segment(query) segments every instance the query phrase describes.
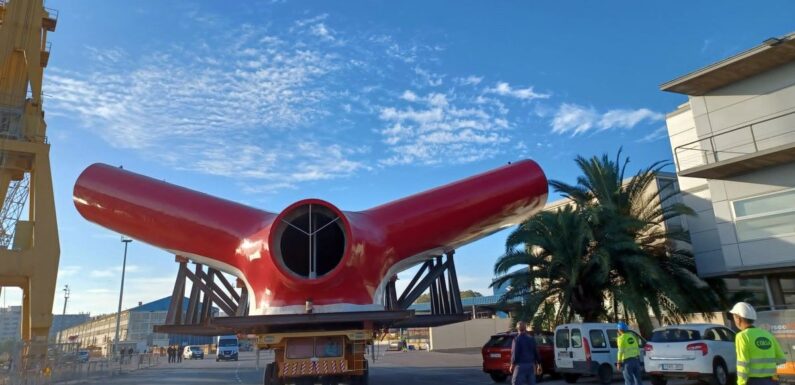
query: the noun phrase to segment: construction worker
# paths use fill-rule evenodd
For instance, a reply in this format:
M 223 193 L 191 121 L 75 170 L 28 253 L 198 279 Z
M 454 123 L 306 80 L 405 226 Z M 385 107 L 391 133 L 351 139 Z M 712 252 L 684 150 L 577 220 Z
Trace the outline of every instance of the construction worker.
M 625 381 L 625 385 L 642 385 L 641 374 L 640 349 L 638 337 L 632 333 L 627 333 L 628 329 L 628 325 L 623 321 L 617 323 L 618 335 L 617 343 L 618 349 L 617 362 L 616 366 L 619 371 L 622 371 Z
M 744 302 L 738 302 L 731 310 L 735 325 L 741 330 L 736 336 L 735 341 L 737 364 L 737 385 L 771 385 L 779 383 L 775 378 L 777 365 L 785 362 L 785 356 L 778 342 L 768 331 L 753 326 L 757 317 L 755 309 L 749 304 Z

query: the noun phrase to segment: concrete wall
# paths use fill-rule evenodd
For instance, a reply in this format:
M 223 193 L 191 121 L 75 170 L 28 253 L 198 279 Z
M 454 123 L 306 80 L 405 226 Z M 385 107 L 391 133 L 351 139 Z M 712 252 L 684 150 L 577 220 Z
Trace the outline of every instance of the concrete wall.
M 795 266 L 795 234 L 789 235 L 777 235 L 771 234 L 768 238 L 743 241 L 739 241 L 737 236 L 736 219 L 732 206 L 733 202 L 737 200 L 795 188 L 795 164 L 791 163 L 763 169 L 755 172 L 734 177 L 727 180 L 709 180 L 710 190 L 713 194 L 713 206 L 725 262 L 728 271 L 743 271 L 751 269 L 767 268 L 781 266 Z
M 725 273 L 726 267 L 723 256 L 721 244 L 715 218 L 708 181 L 700 178 L 678 177 L 681 197 L 680 201 L 695 211 L 695 216 L 685 218 L 685 227 L 690 232 L 691 240 L 691 248 L 696 258 L 697 271 L 701 277 L 717 276 Z M 666 121 L 673 152 L 679 146 L 692 142 L 698 138 L 693 112 L 690 108 L 689 104 L 681 105 L 677 111 L 668 115 Z M 691 152 L 684 152 L 682 157 L 674 157 L 675 162 L 682 167 L 686 167 L 691 164 L 701 164 L 701 158 L 692 158 Z M 689 147 L 698 147 L 698 143 Z
M 454 324 L 430 328 L 430 350 L 440 350 L 474 348 L 480 348 L 487 342 L 490 336 L 497 333 L 508 331 L 510 327 L 511 320 L 507 318 L 496 318 L 492 319 L 480 319 L 470 320 Z

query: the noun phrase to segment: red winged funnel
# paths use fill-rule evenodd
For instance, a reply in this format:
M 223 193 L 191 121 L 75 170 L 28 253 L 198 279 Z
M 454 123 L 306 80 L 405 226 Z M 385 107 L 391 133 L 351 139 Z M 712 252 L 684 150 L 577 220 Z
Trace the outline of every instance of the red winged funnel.
M 253 296 L 250 304 L 251 314 L 304 313 L 306 301 L 311 300 L 316 312 L 384 310 L 383 291 L 390 278 L 402 270 L 527 219 L 544 206 L 548 193 L 546 177 L 540 167 L 532 160 L 524 160 L 363 211 L 343 211 L 323 200 L 307 199 L 294 203 L 278 214 L 265 211 L 205 194 L 104 164 L 94 164 L 83 171 L 75 185 L 73 198 L 77 209 L 84 218 L 114 231 L 237 276 L 245 282 Z

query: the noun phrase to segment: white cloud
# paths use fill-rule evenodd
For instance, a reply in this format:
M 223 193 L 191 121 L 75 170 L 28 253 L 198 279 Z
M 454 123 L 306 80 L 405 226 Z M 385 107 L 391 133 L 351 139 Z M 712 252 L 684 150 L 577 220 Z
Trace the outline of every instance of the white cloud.
M 412 102 L 417 100 L 417 95 L 413 92 L 409 90 L 407 90 L 402 94 L 401 99 Z
M 93 270 L 88 274 L 93 278 L 108 278 L 116 275 L 118 274 L 111 270 Z
M 393 107 L 381 107 L 379 118 L 388 125 L 380 130 L 383 143 L 390 147 L 391 156 L 380 162 L 385 165 L 412 164 L 436 164 L 445 162 L 464 163 L 490 158 L 501 152 L 504 144 L 510 141 L 509 130 L 511 125 L 498 107 L 492 104 L 478 104 L 476 100 L 457 99 L 452 95 L 440 93 L 430 93 L 422 97 L 415 95 L 412 106 L 403 108 Z
M 456 81 L 458 84 L 466 86 L 467 85 L 477 85 L 481 83 L 483 79 L 483 77 L 475 76 L 476 75 L 471 75 L 465 78 L 457 78 Z
M 573 136 L 593 129 L 602 130 L 606 130 L 618 128 L 630 129 L 645 121 L 652 122 L 662 120 L 665 115 L 643 108 L 633 110 L 629 109 L 615 109 L 602 113 L 598 112 L 594 107 L 586 107 L 576 104 L 562 103 L 554 115 L 551 124 L 553 133 L 563 134 L 571 132 Z
M 552 95 L 535 92 L 533 87 L 521 88 L 513 88 L 508 82 L 499 82 L 492 88 L 485 89 L 487 93 L 491 93 L 503 96 L 508 96 L 524 100 L 543 99 L 547 99 Z
M 666 126 L 662 126 L 658 128 L 639 139 L 638 138 L 638 142 L 645 143 L 653 142 L 664 138 L 668 137 L 668 131 Z
M 104 66 L 103 62 L 122 54 L 114 49 L 102 54 L 98 49 L 89 50 L 96 58 L 96 69 L 76 72 L 54 68 L 50 70 L 45 88 L 49 115 L 79 120 L 84 127 L 97 134 L 114 147 L 131 150 L 175 169 L 242 179 L 257 179 L 256 184 L 280 186 L 306 181 L 343 177 L 366 168 L 360 158 L 350 158 L 358 152 L 347 150 L 351 145 L 330 137 L 317 134 L 311 129 L 329 115 L 338 92 L 328 86 L 328 82 L 345 71 L 347 63 L 320 42 L 295 46 L 289 42 L 301 36 L 331 34 L 331 29 L 321 22 L 326 15 L 296 22 L 292 34 L 278 36 L 250 26 L 242 26 L 234 48 L 226 46 L 220 35 L 217 42 L 185 47 L 172 47 L 166 52 L 155 51 L 142 58 L 128 57 L 124 64 Z

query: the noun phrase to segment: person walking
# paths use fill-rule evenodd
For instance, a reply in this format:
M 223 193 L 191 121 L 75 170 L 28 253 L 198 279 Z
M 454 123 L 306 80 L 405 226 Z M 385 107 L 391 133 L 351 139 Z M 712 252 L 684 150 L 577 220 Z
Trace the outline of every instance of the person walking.
M 180 363 L 182 362 L 183 355 L 182 353 L 183 349 L 182 345 L 178 345 L 176 349 L 176 354 L 177 362 Z
M 169 345 L 167 349 L 168 361 L 168 363 L 173 363 L 175 360 L 175 353 L 174 355 L 175 350 L 173 346 L 174 345 Z
M 622 321 L 617 324 L 618 333 L 619 335 L 617 340 L 618 352 L 616 368 L 622 372 L 625 380 L 625 385 L 642 385 L 641 373 L 640 352 L 638 337 L 632 333 L 628 333 L 628 325 Z
M 735 337 L 737 385 L 777 385 L 776 373 L 777 365 L 786 362 L 785 356 L 776 338 L 766 330 L 755 327 L 754 323 L 757 318 L 756 310 L 749 304 L 745 302 L 739 302 L 729 311 L 733 316 L 734 323 L 741 330 Z
M 536 364 L 540 363 L 540 359 L 534 337 L 527 334 L 527 324 L 523 321 L 519 321 L 517 324 L 518 333 L 512 342 L 510 371 L 512 374 L 512 385 L 535 385 L 536 381 L 535 373 Z

